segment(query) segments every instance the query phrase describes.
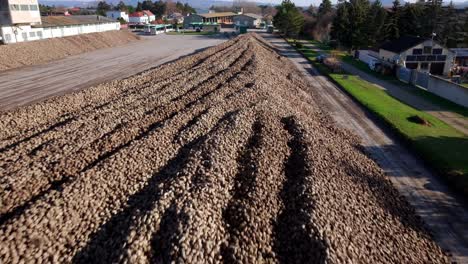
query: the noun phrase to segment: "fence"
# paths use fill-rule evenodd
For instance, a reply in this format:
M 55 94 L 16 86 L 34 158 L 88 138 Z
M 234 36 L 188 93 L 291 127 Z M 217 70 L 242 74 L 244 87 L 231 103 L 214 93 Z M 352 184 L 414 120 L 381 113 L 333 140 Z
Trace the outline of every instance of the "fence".
M 468 88 L 436 76 L 430 74 L 425 72 L 420 72 L 416 70 L 408 69 L 404 67 L 400 67 L 397 71 L 397 78 L 406 83 L 412 84 L 426 89 L 428 91 L 448 100 L 463 106 L 468 107 Z
M 43 27 L 19 26 L 3 26 L 0 33 L 3 37 L 3 43 L 8 44 L 20 42 L 31 41 L 42 39 L 55 38 L 77 35 L 98 32 L 102 32 L 114 30 L 120 30 L 120 22 L 110 22 L 108 23 L 85 24 L 79 25 L 66 25 L 54 27 L 49 27 L 41 28 Z

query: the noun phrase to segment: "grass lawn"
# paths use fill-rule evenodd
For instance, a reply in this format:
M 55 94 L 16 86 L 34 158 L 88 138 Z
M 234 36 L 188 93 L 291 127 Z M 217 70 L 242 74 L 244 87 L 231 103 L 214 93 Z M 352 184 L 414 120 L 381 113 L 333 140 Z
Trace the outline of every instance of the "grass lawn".
M 315 62 L 315 56 L 309 56 L 304 53 L 317 69 L 337 83 L 353 97 L 370 111 L 383 120 L 399 135 L 403 138 L 414 151 L 429 165 L 438 171 L 448 182 L 453 187 L 468 197 L 468 138 L 458 131 L 435 117 L 429 114 L 406 105 L 372 84 L 354 75 L 330 73 L 324 65 Z M 429 122 L 430 126 L 414 123 L 407 119 L 413 116 L 418 116 Z M 439 100 L 440 97 L 434 95 L 433 100 Z
M 208 31 L 203 31 L 199 32 L 193 31 L 186 31 L 182 33 L 183 32 L 178 32 L 172 31 L 174 32 L 168 32 L 165 34 L 172 35 L 212 35 L 217 34 L 216 32 Z

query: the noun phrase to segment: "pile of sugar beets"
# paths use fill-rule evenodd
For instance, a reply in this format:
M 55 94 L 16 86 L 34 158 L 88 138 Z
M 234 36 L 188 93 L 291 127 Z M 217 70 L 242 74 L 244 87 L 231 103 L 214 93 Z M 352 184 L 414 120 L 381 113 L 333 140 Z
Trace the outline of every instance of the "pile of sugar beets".
M 117 80 L 0 114 L 0 263 L 16 263 L 22 261 L 96 263 L 166 263 L 170 262 L 207 263 L 224 262 L 235 263 L 447 263 L 448 259 L 432 239 L 410 205 L 396 191 L 378 166 L 359 149 L 359 138 L 338 127 L 327 114 L 322 112 L 314 100 L 312 84 L 305 81 L 291 63 L 256 34 L 246 34 L 209 49 L 122 80 Z

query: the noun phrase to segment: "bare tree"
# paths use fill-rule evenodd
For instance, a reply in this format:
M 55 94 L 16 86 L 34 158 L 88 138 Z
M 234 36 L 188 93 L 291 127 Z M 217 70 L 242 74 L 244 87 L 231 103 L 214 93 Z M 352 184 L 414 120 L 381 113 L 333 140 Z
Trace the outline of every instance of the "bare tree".
M 243 0 L 234 0 L 233 2 L 233 6 L 235 9 L 239 9 L 242 8 L 245 14 L 246 13 L 251 13 L 258 14 L 262 14 L 262 9 L 258 6 L 256 2 L 249 1 Z

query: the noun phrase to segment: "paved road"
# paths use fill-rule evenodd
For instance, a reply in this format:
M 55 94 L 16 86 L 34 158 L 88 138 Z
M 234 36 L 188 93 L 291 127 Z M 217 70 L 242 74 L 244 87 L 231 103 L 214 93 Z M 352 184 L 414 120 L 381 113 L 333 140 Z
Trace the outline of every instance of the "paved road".
M 387 82 L 358 69 L 353 66 L 343 62 L 342 66 L 344 70 L 352 74 L 357 75 L 361 78 L 376 85 L 378 87 L 386 91 L 391 95 L 401 101 L 418 109 L 426 112 L 442 120 L 466 135 L 468 135 L 468 118 L 464 117 L 457 113 L 448 110 L 408 91 L 407 89 L 418 89 L 416 88 L 410 88 Z M 302 43 L 307 46 L 318 51 L 321 51 L 312 44 L 304 41 Z
M 185 55 L 206 47 L 216 45 L 227 39 L 221 37 L 195 36 L 183 36 L 160 34 L 162 35 L 143 37 L 143 41 L 132 42 L 124 46 L 98 50 L 91 52 L 44 64 L 0 72 L 0 110 L 6 110 L 57 95 L 77 90 L 107 81 L 126 77 Z
M 383 169 L 391 180 L 396 188 L 406 197 L 433 232 L 435 239 L 441 247 L 451 252 L 454 261 L 458 263 L 468 263 L 468 206 L 459 201 L 455 197 L 441 181 L 418 160 L 381 128 L 377 123 L 373 121 L 369 114 L 353 101 L 346 94 L 320 74 L 299 54 L 281 38 L 266 34 L 261 34 L 283 52 L 283 54 L 291 59 L 298 68 L 311 83 L 314 88 L 317 102 L 321 103 L 325 110 L 335 119 L 337 123 L 361 136 L 365 149 Z

